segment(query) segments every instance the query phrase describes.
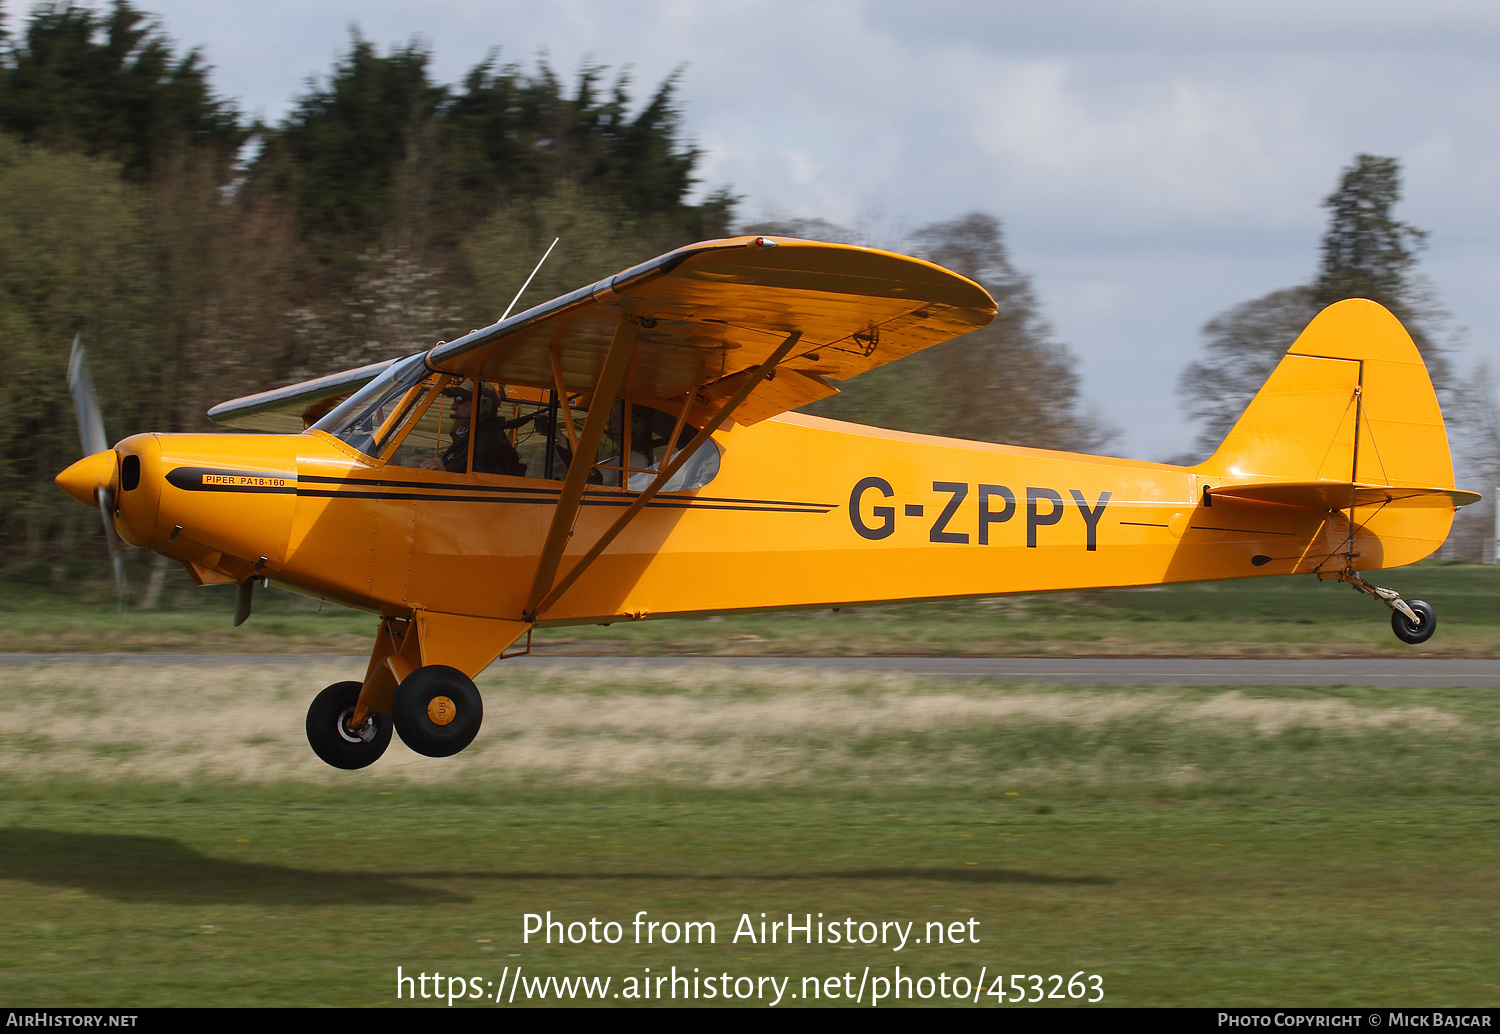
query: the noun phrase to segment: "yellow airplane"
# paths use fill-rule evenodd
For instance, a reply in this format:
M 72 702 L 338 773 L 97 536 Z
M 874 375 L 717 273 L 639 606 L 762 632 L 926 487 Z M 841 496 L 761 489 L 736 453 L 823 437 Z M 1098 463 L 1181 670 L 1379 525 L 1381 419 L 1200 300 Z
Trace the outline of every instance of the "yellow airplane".
M 1214 456 L 1192 468 L 879 430 L 790 412 L 838 390 L 831 384 L 989 323 L 997 306 L 979 285 L 931 263 L 877 250 L 775 237 L 741 237 L 687 246 L 462 337 L 403 358 L 219 404 L 209 417 L 253 434 L 139 434 L 94 452 L 56 477 L 65 491 L 97 507 L 125 542 L 182 562 L 197 584 L 238 583 L 237 624 L 249 614 L 253 582 L 262 579 L 379 615 L 378 636 L 364 677 L 324 688 L 307 712 L 307 737 L 318 756 L 334 767 L 358 769 L 380 758 L 394 729 L 419 754 L 448 757 L 470 744 L 481 725 L 482 703 L 472 678 L 538 627 L 676 616 L 1304 573 L 1345 581 L 1391 606 L 1397 636 L 1421 643 L 1436 627 L 1432 607 L 1365 582 L 1357 572 L 1414 563 L 1444 542 L 1456 508 L 1479 497 L 1456 490 L 1442 415 L 1420 355 L 1399 322 L 1377 303 L 1352 299 L 1327 308 L 1306 328 Z

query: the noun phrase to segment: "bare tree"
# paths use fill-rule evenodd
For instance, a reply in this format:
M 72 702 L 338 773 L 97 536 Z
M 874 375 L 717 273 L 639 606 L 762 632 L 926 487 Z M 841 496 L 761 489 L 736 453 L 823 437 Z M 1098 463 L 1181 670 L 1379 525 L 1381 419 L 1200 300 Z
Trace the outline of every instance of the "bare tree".
M 923 351 L 898 363 L 879 367 L 842 385 L 841 394 L 807 407 L 811 413 L 896 429 L 1042 448 L 1095 452 L 1105 448 L 1117 434 L 1083 409 L 1075 359 L 1044 318 L 1029 279 L 1010 262 L 998 218 L 977 212 L 920 228 L 897 247 L 964 275 L 986 288 L 997 302 L 998 314 L 988 326 Z M 753 224 L 743 232 L 776 234 L 842 243 L 863 243 L 863 234 L 819 218 Z

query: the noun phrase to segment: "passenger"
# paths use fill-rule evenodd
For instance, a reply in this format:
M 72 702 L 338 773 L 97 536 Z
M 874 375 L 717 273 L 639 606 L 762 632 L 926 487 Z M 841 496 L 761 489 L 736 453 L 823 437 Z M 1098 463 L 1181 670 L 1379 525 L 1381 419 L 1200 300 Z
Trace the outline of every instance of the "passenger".
M 613 448 L 613 453 L 598 463 L 590 472 L 589 483 L 618 488 L 621 482 L 620 458 L 623 422 L 621 408 L 618 402 L 610 413 L 605 432 L 605 439 Z M 629 467 L 638 472 L 654 467 L 646 420 L 638 409 L 632 422 L 632 444 Z M 637 489 L 636 483 L 641 477 L 641 473 L 633 473 L 629 480 L 629 488 Z M 641 487 L 648 483 L 653 475 L 647 474 Z
M 497 415 L 499 396 L 495 388 L 487 383 L 480 386 L 479 412 L 474 424 L 473 472 L 525 477 L 526 468 L 507 434 L 507 424 Z M 469 385 L 456 385 L 444 389 L 442 394 L 452 398 L 450 444 L 440 457 L 431 457 L 423 461 L 421 468 L 461 473 L 467 469 L 469 447 L 470 419 L 473 414 L 473 391 Z

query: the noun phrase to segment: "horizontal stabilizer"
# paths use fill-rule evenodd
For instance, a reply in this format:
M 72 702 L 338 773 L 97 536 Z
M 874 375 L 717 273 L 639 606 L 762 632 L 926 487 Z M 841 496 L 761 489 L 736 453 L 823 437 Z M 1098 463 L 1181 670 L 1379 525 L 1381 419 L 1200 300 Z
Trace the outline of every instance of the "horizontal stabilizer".
M 1394 487 L 1379 485 L 1321 482 L 1260 482 L 1252 484 L 1211 488 L 1208 493 L 1210 498 L 1227 497 L 1305 507 L 1322 511 L 1341 510 L 1426 499 L 1438 505 L 1466 506 L 1480 500 L 1480 494 L 1455 489 Z

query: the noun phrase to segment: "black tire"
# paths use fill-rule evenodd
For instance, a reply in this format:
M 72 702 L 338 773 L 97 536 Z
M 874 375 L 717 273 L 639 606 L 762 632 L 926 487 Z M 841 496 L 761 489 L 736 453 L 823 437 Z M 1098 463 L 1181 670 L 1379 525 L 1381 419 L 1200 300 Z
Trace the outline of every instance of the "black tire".
M 481 697 L 473 682 L 459 670 L 445 665 L 427 665 L 416 670 L 403 681 L 396 692 L 393 715 L 396 730 L 405 744 L 415 752 L 430 757 L 448 757 L 462 751 L 474 740 L 482 724 L 483 710 Z
M 363 735 L 355 735 L 348 730 L 347 723 L 358 700 L 362 684 L 356 680 L 334 684 L 326 688 L 315 697 L 309 708 L 306 721 L 307 738 L 315 754 L 328 765 L 339 769 L 354 770 L 366 767 L 380 758 L 388 746 L 393 732 L 390 716 L 372 714 Z
M 1415 624 L 1399 611 L 1392 611 L 1392 628 L 1396 636 L 1404 642 L 1410 644 L 1420 644 L 1431 638 L 1436 628 L 1436 618 L 1434 609 L 1424 601 L 1416 600 L 1406 600 L 1407 604 L 1421 621 Z

